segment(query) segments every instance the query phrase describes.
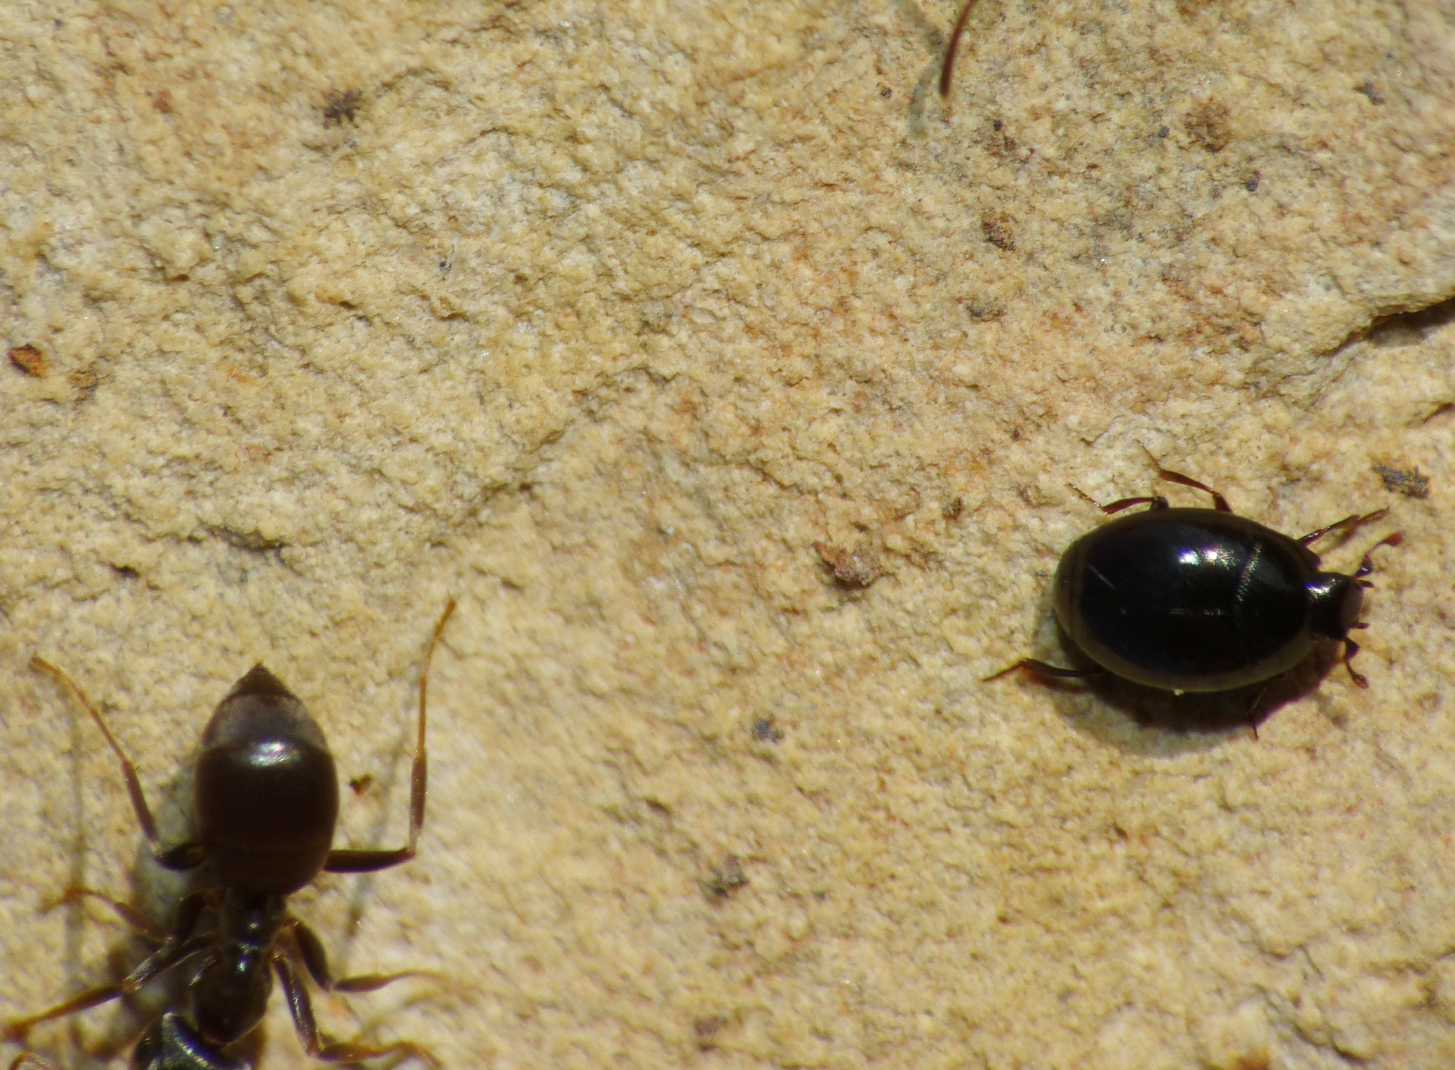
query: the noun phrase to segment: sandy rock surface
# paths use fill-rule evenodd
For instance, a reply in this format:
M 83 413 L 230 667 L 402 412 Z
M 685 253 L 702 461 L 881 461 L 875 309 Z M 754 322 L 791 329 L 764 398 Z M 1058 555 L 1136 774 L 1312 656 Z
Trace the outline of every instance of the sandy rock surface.
M 315 997 L 331 1034 L 425 1043 L 447 1067 L 538 1068 L 1436 1069 L 1455 1065 L 1455 533 L 1455 8 L 1446 0 L 981 2 L 947 102 L 934 89 L 955 2 L 222 4 L 0 4 L 0 616 L 0 780 L 8 832 L 0 884 L 0 1017 L 29 1013 L 129 968 L 146 947 L 96 903 L 43 911 L 69 884 L 93 885 L 164 919 L 175 890 L 149 863 L 114 760 L 80 709 L 26 662 L 36 652 L 65 667 L 99 704 L 136 762 L 169 840 L 186 834 L 189 762 L 210 709 L 260 659 L 306 701 L 328 734 L 344 781 L 340 846 L 403 842 L 418 667 L 430 626 L 451 594 L 460 600 L 432 677 L 430 814 L 416 862 L 372 877 L 327 876 L 294 900 L 344 973 L 434 970 L 371 995 Z M 1380 551 L 1360 660 L 1369 691 L 1337 670 L 1251 731 L 1174 732 L 1095 692 L 981 678 L 1027 652 L 1060 661 L 1045 588 L 1061 551 L 1101 516 L 1088 502 L 1150 492 L 1148 452 L 1220 488 L 1239 510 L 1290 534 L 1387 504 L 1389 521 L 1326 549 L 1344 570 L 1384 531 L 1403 529 L 1405 545 Z M 100 1009 L 33 1031 L 31 1046 L 70 1067 L 121 1057 L 145 1010 Z M 277 994 L 256 1055 L 267 1070 L 308 1065 Z

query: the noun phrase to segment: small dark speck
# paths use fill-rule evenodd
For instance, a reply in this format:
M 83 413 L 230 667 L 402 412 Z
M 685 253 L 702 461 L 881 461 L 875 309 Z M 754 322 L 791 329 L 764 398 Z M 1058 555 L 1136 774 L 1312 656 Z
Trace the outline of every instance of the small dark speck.
M 1383 104 L 1385 98 L 1378 90 L 1372 81 L 1367 79 L 1355 87 L 1356 91 L 1366 96 L 1371 103 L 1377 106 Z
M 711 899 L 724 900 L 749 883 L 748 879 L 742 867 L 741 861 L 736 855 L 727 855 L 714 873 L 702 883 L 703 890 Z
M 1377 464 L 1372 469 L 1383 481 L 1385 489 L 1412 498 L 1423 499 L 1429 496 L 1429 478 L 1414 467 L 1406 469 Z
M 374 780 L 372 774 L 365 773 L 363 775 L 352 778 L 348 781 L 348 786 L 357 796 L 361 796 L 367 792 L 372 785 Z
M 346 121 L 352 124 L 356 119 L 358 111 L 362 103 L 362 92 L 356 88 L 343 91 L 331 91 L 326 95 L 323 111 L 324 126 L 339 125 Z
M 1185 117 L 1185 126 L 1192 141 L 1210 153 L 1218 153 L 1229 145 L 1232 139 L 1231 112 L 1227 105 L 1214 98 L 1208 98 L 1195 103 Z
M 700 1050 L 709 1050 L 715 1046 L 714 1040 L 717 1035 L 727 1023 L 727 1019 L 721 1016 L 715 1015 L 700 1017 L 693 1021 L 693 1030 Z
M 950 521 L 954 521 L 959 519 L 963 515 L 965 507 L 963 497 L 957 496 L 942 505 L 942 515 L 945 520 Z
M 884 573 L 877 554 L 872 548 L 863 546 L 850 550 L 820 541 L 813 544 L 816 552 L 839 586 L 846 588 L 867 589 Z
M 1000 119 L 995 119 L 992 124 L 992 129 L 996 132 L 1001 132 L 1004 128 L 1004 122 Z
M 881 98 L 887 100 L 892 98 L 893 94 L 892 88 L 888 86 L 881 86 L 879 92 Z
M 1249 192 L 1256 192 L 1260 186 L 1261 180 L 1261 173 L 1256 171 L 1246 179 L 1244 183 L 1245 189 Z
M 1014 251 L 1016 247 L 1014 231 L 1011 220 L 1007 216 L 998 214 L 989 214 L 981 217 L 981 225 L 984 238 L 991 244 L 1004 251 Z
M 1166 125 L 1162 125 L 1157 130 L 1155 136 L 1159 139 L 1166 139 L 1170 134 L 1170 128 Z
M 772 718 L 762 718 L 755 721 L 752 728 L 752 734 L 756 741 L 777 744 L 783 740 L 784 734 Z
M 128 565 L 120 565 L 112 563 L 110 566 L 114 573 L 121 578 L 130 580 L 138 578 L 139 574 L 136 569 Z
M 36 378 L 45 378 L 49 372 L 49 364 L 41 350 L 30 343 L 10 348 L 8 356 L 13 366 L 18 370 L 29 376 Z

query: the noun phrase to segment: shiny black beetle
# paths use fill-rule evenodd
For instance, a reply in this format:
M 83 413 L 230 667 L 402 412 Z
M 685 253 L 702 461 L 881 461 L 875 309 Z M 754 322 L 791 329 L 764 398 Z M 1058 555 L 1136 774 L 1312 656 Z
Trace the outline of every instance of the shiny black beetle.
M 1094 666 L 1084 669 L 1064 668 L 1026 657 L 986 679 L 994 679 L 1023 667 L 1040 675 L 1074 677 L 1109 676 L 1165 692 L 1224 692 L 1268 682 L 1305 662 L 1321 639 L 1344 643 L 1343 661 L 1354 683 L 1364 688 L 1368 681 L 1350 664 L 1359 648 L 1348 633 L 1365 625 L 1359 618 L 1374 548 L 1400 543 L 1400 533 L 1388 534 L 1371 548 L 1352 575 L 1321 571 L 1319 557 L 1308 546 L 1334 530 L 1349 530 L 1383 517 L 1387 510 L 1353 515 L 1294 539 L 1233 513 L 1225 497 L 1195 479 L 1158 467 L 1159 478 L 1209 493 L 1215 508 L 1171 508 L 1162 496 L 1125 498 L 1100 507 L 1109 515 L 1143 503 L 1150 508 L 1104 524 L 1075 541 L 1062 557 L 1054 578 L 1054 611 L 1065 636 Z
M 351 1063 L 382 1056 L 414 1056 L 437 1066 L 430 1052 L 408 1041 L 375 1046 L 332 1040 L 317 1027 L 303 973 L 325 990 L 367 992 L 412 973 L 333 978 L 320 939 L 287 909 L 286 897 L 311 882 L 322 871 L 364 874 L 412 860 L 425 815 L 427 784 L 426 722 L 428 677 L 431 657 L 455 605 L 451 600 L 434 627 L 421 671 L 408 843 L 391 849 L 339 849 L 332 846 L 338 803 L 338 778 L 323 733 L 300 701 L 261 664 L 244 675 L 220 704 L 204 731 L 194 776 L 196 839 L 163 849 L 137 773 L 99 712 L 63 671 L 38 657 L 31 664 L 63 684 L 97 724 L 120 763 L 137 819 L 163 868 L 202 873 L 198 886 L 180 899 L 170 931 L 159 930 L 125 904 L 89 888 L 70 888 L 61 901 L 92 898 L 103 902 L 152 941 L 156 949 L 122 980 L 86 990 L 49 1010 L 6 1024 L 5 1039 L 22 1043 L 33 1026 L 138 992 L 160 975 L 179 967 L 188 971 L 181 1006 L 168 1009 L 148 1025 L 131 1053 L 134 1070 L 247 1070 L 248 1062 L 234 1052 L 262 1021 L 275 975 L 282 987 L 300 1039 L 310 1056 L 329 1063 Z M 26 1051 L 10 1067 L 50 1067 L 49 1061 Z

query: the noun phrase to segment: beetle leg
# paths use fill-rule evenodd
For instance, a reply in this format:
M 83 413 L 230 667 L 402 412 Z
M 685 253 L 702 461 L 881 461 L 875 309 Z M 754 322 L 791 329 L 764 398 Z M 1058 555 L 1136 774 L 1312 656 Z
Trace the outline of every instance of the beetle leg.
M 1360 650 L 1359 645 L 1353 641 L 1346 638 L 1344 644 L 1343 662 L 1354 684 L 1361 688 L 1368 688 L 1368 679 L 1352 667 L 1352 659 Z
M 1319 539 L 1331 532 L 1342 529 L 1351 532 L 1364 524 L 1381 518 L 1387 514 L 1388 509 L 1382 509 L 1366 514 L 1352 514 L 1337 521 L 1308 533 L 1295 540 L 1306 546 Z
M 1233 512 L 1232 508 L 1224 496 L 1206 484 L 1183 474 L 1164 468 L 1158 465 L 1158 478 L 1163 480 L 1203 491 L 1211 495 L 1213 499 L 1215 509 L 1220 512 Z
M 1099 506 L 1105 514 L 1109 515 L 1137 505 L 1146 504 L 1152 510 L 1160 510 L 1168 508 L 1167 499 L 1161 496 L 1141 496 L 1121 499 Z
M 1021 669 L 1027 669 L 1035 675 L 1068 678 L 1076 678 L 1097 677 L 1105 675 L 1105 671 L 1100 669 L 1075 669 L 1056 666 L 1033 658 L 1023 658 L 1003 669 L 983 678 L 981 682 L 989 682 Z

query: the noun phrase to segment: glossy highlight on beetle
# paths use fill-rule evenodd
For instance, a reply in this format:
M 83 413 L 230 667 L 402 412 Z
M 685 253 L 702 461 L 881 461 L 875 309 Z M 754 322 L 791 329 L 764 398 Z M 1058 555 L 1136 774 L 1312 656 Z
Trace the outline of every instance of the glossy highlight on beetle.
M 91 988 L 48 1010 L 6 1024 L 4 1038 L 21 1044 L 36 1025 L 134 994 L 165 973 L 184 966 L 190 971 L 178 1007 L 170 1007 L 146 1027 L 131 1053 L 134 1070 L 246 1070 L 249 1064 L 236 1051 L 263 1020 L 275 977 L 282 988 L 298 1035 L 308 1055 L 328 1063 L 353 1063 L 382 1056 L 413 1057 L 438 1066 L 433 1054 L 409 1041 L 375 1045 L 332 1040 L 317 1027 L 304 973 L 320 988 L 336 992 L 371 992 L 417 971 L 334 979 L 318 936 L 287 910 L 286 898 L 323 872 L 372 873 L 413 859 L 424 820 L 427 791 L 427 680 L 434 650 L 456 605 L 451 599 L 434 626 L 421 670 L 408 842 L 402 847 L 386 849 L 334 849 L 332 844 L 338 809 L 338 775 L 321 728 L 280 680 L 260 664 L 243 676 L 219 705 L 204 731 L 194 778 L 195 839 L 164 848 L 135 769 L 98 710 L 64 671 L 36 656 L 31 665 L 59 682 L 95 722 L 119 761 L 136 817 L 160 866 L 199 874 L 195 888 L 179 900 L 170 929 L 159 929 L 127 905 L 89 887 L 68 888 L 60 902 L 93 899 L 103 903 L 153 944 L 155 950 L 121 980 Z M 11 1069 L 52 1065 L 30 1051 L 13 1060 Z
M 1159 478 L 1210 493 L 1214 508 L 1172 508 L 1162 496 L 1125 498 L 1102 507 L 1109 516 L 1139 504 L 1149 508 L 1104 524 L 1078 539 L 1061 558 L 1053 583 L 1055 615 L 1068 640 L 1095 665 L 1088 669 L 1062 668 L 1028 657 L 987 678 L 993 679 L 1022 667 L 1044 676 L 1079 677 L 1111 676 L 1160 691 L 1206 693 L 1230 691 L 1276 679 L 1307 660 L 1321 640 L 1342 642 L 1344 664 L 1356 686 L 1368 685 L 1351 663 L 1359 648 L 1349 633 L 1366 626 L 1359 618 L 1374 548 L 1400 543 L 1400 533 L 1389 534 L 1370 548 L 1353 574 L 1323 571 L 1311 544 L 1333 531 L 1350 531 L 1387 515 L 1385 510 L 1350 516 L 1294 539 L 1234 513 L 1223 496 L 1195 479 L 1158 467 Z

